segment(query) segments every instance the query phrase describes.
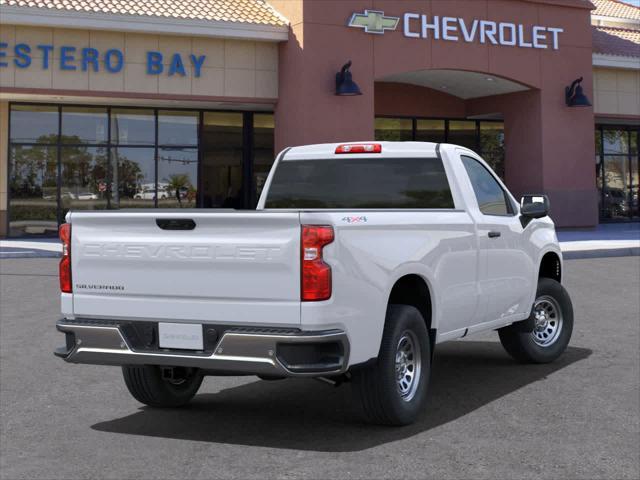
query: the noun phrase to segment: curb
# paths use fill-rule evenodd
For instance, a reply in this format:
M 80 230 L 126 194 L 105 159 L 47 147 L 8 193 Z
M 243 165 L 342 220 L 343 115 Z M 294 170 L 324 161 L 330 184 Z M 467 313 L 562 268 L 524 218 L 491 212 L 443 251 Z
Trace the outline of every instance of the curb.
M 578 251 L 571 251 L 563 252 L 563 259 L 567 260 L 584 259 L 606 258 L 640 256 L 640 247 L 632 247 L 630 248 L 605 249 Z

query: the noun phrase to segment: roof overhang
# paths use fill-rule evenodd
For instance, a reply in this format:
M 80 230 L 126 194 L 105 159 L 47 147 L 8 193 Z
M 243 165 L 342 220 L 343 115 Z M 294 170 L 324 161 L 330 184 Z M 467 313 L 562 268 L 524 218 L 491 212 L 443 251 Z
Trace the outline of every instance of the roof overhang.
M 529 87 L 516 82 L 489 74 L 457 70 L 433 69 L 399 73 L 375 79 L 378 81 L 409 84 L 432 89 L 465 100 L 512 93 L 529 90 Z
M 278 42 L 288 40 L 288 26 L 276 26 L 260 24 L 224 21 L 192 19 L 185 19 L 140 15 L 123 15 L 40 8 L 28 8 L 2 5 L 2 23 L 8 24 L 61 28 L 103 30 L 158 34 L 211 37 Z
M 640 70 L 640 58 L 636 57 L 621 56 L 595 53 L 593 55 L 593 66 L 602 67 L 615 68 L 619 69 Z

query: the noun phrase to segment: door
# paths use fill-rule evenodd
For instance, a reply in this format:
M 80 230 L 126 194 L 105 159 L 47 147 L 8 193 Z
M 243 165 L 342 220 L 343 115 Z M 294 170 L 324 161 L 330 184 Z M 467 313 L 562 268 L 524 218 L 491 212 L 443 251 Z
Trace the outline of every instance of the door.
M 527 254 L 523 244 L 523 228 L 515 212 L 515 208 L 508 194 L 490 170 L 478 160 L 470 156 L 462 155 L 461 159 L 475 196 L 475 205 L 471 205 L 470 211 L 476 220 L 480 261 L 480 313 L 481 323 L 492 322 L 509 317 L 527 314 L 532 306 L 528 304 L 534 276 L 533 263 Z
M 599 126 L 596 131 L 596 165 L 597 183 L 600 195 L 600 217 L 603 222 L 637 220 L 640 216 L 639 185 L 640 181 L 638 139 L 640 133 L 636 128 L 625 126 L 618 127 L 608 126 Z

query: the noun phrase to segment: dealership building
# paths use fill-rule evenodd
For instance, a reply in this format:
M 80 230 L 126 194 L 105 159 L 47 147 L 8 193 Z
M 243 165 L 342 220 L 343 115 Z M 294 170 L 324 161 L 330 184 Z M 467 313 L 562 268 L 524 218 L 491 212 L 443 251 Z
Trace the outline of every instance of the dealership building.
M 0 0 L 0 237 L 54 236 L 68 209 L 161 208 L 254 208 L 276 152 L 286 147 L 312 143 L 375 140 L 451 142 L 469 147 L 485 157 L 516 195 L 543 192 L 551 198 L 552 216 L 561 227 L 590 227 L 602 222 L 640 220 L 639 198 L 640 72 L 640 9 L 614 0 L 175 0 L 169 3 L 152 0 Z

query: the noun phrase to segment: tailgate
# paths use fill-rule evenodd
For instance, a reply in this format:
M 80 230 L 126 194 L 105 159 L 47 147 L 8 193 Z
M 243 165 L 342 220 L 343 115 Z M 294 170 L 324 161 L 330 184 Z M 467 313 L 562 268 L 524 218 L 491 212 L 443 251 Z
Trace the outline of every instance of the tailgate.
M 184 211 L 148 211 L 74 212 L 69 216 L 72 227 L 72 248 L 73 310 L 75 316 L 141 319 L 163 319 L 241 324 L 290 325 L 300 323 L 300 260 L 299 256 L 300 228 L 298 213 Z M 191 230 L 166 230 L 158 227 L 158 220 L 193 220 L 195 227 Z

